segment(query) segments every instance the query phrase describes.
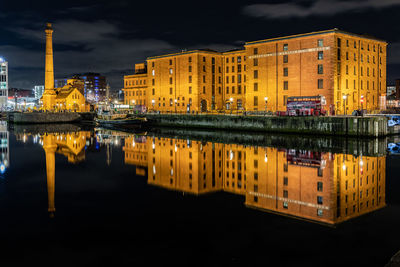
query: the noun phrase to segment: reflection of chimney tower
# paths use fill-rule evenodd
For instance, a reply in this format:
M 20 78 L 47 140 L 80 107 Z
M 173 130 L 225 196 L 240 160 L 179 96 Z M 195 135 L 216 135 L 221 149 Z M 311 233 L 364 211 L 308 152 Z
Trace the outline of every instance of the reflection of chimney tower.
M 55 152 L 57 148 L 57 145 L 55 144 L 54 135 L 48 135 L 46 134 L 43 138 L 43 148 L 45 152 L 46 160 L 47 187 L 48 195 L 48 210 L 50 214 L 50 218 L 54 216 L 55 208 Z
M 52 110 L 55 104 L 55 100 L 54 79 L 54 75 L 53 54 L 53 50 L 52 37 L 53 31 L 51 23 L 47 23 L 45 31 L 46 39 L 45 63 L 45 89 L 43 95 L 43 106 L 45 110 Z

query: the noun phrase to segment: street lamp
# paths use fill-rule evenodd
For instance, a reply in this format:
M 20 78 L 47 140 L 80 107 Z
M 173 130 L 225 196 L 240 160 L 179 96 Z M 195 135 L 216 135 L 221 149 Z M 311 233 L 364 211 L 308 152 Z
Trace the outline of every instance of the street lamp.
M 153 98 L 152 100 L 151 103 L 152 101 L 153 111 L 154 111 L 155 104 L 155 100 Z
M 174 100 L 175 106 L 175 113 L 178 111 L 176 110 L 177 108 L 176 109 L 177 103 L 177 99 Z
M 344 115 L 346 115 L 346 102 L 347 96 L 345 93 L 343 96 L 343 101 Z
M 230 100 L 230 107 L 231 113 L 232 115 L 233 103 L 234 99 L 232 97 L 228 100 Z
M 264 97 L 265 103 L 265 112 L 267 112 L 267 107 L 268 97 Z

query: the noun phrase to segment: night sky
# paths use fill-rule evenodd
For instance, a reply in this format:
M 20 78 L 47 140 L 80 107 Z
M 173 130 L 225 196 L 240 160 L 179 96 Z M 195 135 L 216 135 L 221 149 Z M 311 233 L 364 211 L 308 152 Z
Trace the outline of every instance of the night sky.
M 223 51 L 242 47 L 245 41 L 251 41 L 293 34 L 336 28 L 360 34 L 368 34 L 388 41 L 388 84 L 392 84 L 396 78 L 400 78 L 400 29 L 398 20 L 400 13 L 400 0 L 341 0 L 258 1 L 248 2 L 220 0 L 208 1 L 152 1 L 104 0 L 88 1 L 77 0 L 63 1 L 10 1 L 0 0 L 0 55 L 9 62 L 9 86 L 30 89 L 35 85 L 44 84 L 44 28 L 46 22 L 52 22 L 54 30 L 54 58 L 56 78 L 84 72 L 99 72 L 107 76 L 113 90 L 122 88 L 124 75 L 133 73 L 134 64 L 142 62 L 150 56 L 187 49 L 209 48 L 219 51 Z

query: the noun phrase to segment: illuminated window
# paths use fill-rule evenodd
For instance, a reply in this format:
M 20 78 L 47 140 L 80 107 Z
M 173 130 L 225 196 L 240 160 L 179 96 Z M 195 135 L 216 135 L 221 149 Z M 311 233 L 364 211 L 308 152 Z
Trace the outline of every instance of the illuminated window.
M 283 202 L 283 208 L 288 209 L 288 203 L 287 202 Z
M 318 209 L 317 211 L 317 215 L 321 217 L 322 215 L 323 217 L 323 210 L 322 209 Z M 347 209 L 346 208 L 346 210 L 347 210 Z
M 283 51 L 288 51 L 288 44 L 284 44 L 283 47 Z
M 317 203 L 320 205 L 324 204 L 323 203 L 323 197 L 321 196 L 317 196 Z
M 323 39 L 318 39 L 318 47 L 323 47 Z M 340 40 L 339 38 L 338 41 Z M 338 46 L 340 46 L 339 44 Z
M 323 65 L 322 64 L 318 64 L 318 74 L 323 74 Z
M 318 51 L 318 60 L 322 60 L 323 58 L 323 51 Z
M 152 72 L 152 76 L 155 76 L 155 70 L 153 68 Z

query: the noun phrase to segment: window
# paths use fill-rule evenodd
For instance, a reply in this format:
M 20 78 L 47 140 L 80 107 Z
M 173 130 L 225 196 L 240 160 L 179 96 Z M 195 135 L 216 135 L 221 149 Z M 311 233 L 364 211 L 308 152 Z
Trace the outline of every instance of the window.
M 288 191 L 287 190 L 283 190 L 283 198 L 288 198 Z
M 317 215 L 320 217 L 323 216 L 323 210 L 322 209 L 318 209 L 317 211 Z M 346 208 L 346 210 L 347 210 L 347 209 Z
M 192 61 L 192 57 L 189 57 L 188 60 L 189 63 L 193 62 Z
M 189 83 L 192 83 L 192 76 L 189 76 Z
M 323 39 L 318 39 L 318 47 L 323 47 Z M 340 40 L 339 38 L 338 40 Z M 339 45 L 338 44 L 338 46 L 339 46 Z
M 283 51 L 288 51 L 288 44 L 284 44 L 283 47 Z
M 172 90 L 173 92 L 172 88 L 169 88 L 169 93 L 172 94 Z
M 286 106 L 288 97 L 289 96 L 285 95 L 283 97 L 283 105 Z
M 318 79 L 318 89 L 323 89 L 323 79 Z
M 283 202 L 283 208 L 288 209 L 288 202 Z
M 323 203 L 323 197 L 321 196 L 317 196 L 317 203 L 320 205 L 324 204 Z
M 254 86 L 253 87 L 255 92 L 258 91 L 258 83 L 254 83 Z
M 346 75 L 348 75 L 348 65 L 346 65 Z
M 258 96 L 254 96 L 254 106 L 258 106 Z
M 172 65 L 172 59 L 169 60 L 169 65 Z
M 283 182 L 283 183 L 286 187 L 288 184 L 288 177 L 284 177 Z
M 156 63 L 152 62 L 152 66 L 154 69 L 155 64 Z
M 284 68 L 283 71 L 283 76 L 287 77 L 288 75 L 288 68 Z
M 283 88 L 284 90 L 288 90 L 288 81 L 284 81 Z
M 204 64 L 203 67 L 203 72 L 206 72 L 206 69 Z
M 171 67 L 169 70 L 169 74 L 173 74 L 173 69 Z
M 323 51 L 319 51 L 318 54 L 318 60 L 322 60 L 323 58 Z
M 155 89 L 153 87 L 152 91 L 152 95 L 155 95 Z
M 253 66 L 258 66 L 258 60 L 259 59 L 255 58 L 253 60 Z
M 317 182 L 317 191 L 322 192 L 323 190 L 323 182 Z
M 229 94 L 229 87 L 226 87 L 226 94 Z
M 173 82 L 173 80 L 171 76 L 169 79 L 169 84 L 172 84 Z
M 258 48 L 254 48 L 253 51 L 254 56 L 255 55 L 258 54 Z M 228 62 L 228 59 L 227 60 Z
M 152 76 L 155 76 L 155 70 L 153 68 L 152 72 Z
M 189 66 L 189 72 L 192 72 L 192 66 Z
M 288 55 L 284 55 L 283 58 L 283 63 L 288 63 Z
M 349 60 L 349 55 L 347 51 L 346 54 L 346 60 Z
M 341 39 L 339 38 L 337 38 L 337 46 L 340 47 L 341 47 Z
M 216 58 L 212 57 L 212 64 L 215 64 L 215 59 Z
M 189 90 L 189 94 L 192 94 L 192 87 L 190 85 Z
M 318 74 L 323 74 L 323 65 L 322 64 L 318 64 Z
M 254 70 L 254 79 L 257 79 L 258 77 L 258 70 Z
M 203 62 L 206 62 L 206 57 L 203 57 Z

